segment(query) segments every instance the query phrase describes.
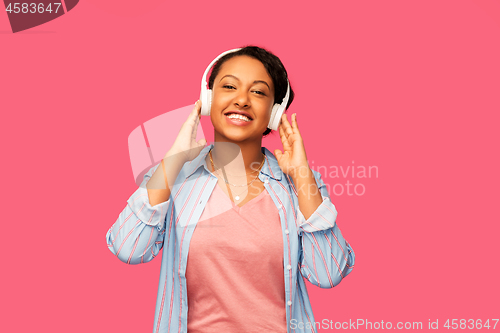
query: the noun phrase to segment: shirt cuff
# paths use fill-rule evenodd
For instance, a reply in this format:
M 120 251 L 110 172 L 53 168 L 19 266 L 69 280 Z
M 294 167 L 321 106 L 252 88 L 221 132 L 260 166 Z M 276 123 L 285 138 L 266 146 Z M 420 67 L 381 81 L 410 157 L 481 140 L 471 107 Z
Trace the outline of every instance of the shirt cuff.
M 165 218 L 167 213 L 170 202 L 170 198 L 166 201 L 153 206 L 150 205 L 147 188 L 141 186 L 131 195 L 127 202 L 133 213 L 144 223 L 151 226 L 155 226 L 159 231 L 163 230 Z
M 299 225 L 299 235 L 304 231 L 309 233 L 318 231 L 325 230 L 332 228 L 336 225 L 337 211 L 334 205 L 331 201 L 329 197 L 324 196 L 323 201 L 313 214 L 306 220 L 299 208 L 297 210 L 297 217 Z

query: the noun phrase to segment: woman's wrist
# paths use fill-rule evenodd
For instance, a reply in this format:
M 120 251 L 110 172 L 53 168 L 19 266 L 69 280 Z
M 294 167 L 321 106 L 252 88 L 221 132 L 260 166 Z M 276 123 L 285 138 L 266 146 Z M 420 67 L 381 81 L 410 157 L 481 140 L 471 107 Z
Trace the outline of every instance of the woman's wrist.
M 305 178 L 312 177 L 310 176 L 315 177 L 314 176 L 311 169 L 310 169 L 309 165 L 304 165 L 294 168 L 289 174 L 290 176 L 294 182 L 295 183 L 300 180 Z

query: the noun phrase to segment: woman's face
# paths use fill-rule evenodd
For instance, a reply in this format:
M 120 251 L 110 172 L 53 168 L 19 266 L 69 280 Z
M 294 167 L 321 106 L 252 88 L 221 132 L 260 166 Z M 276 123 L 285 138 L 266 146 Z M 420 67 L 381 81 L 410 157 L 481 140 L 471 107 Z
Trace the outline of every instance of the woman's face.
M 246 56 L 237 56 L 225 61 L 214 81 L 212 89 L 213 93 L 211 111 L 211 120 L 217 135 L 221 136 L 215 140 L 241 141 L 252 139 L 261 140 L 269 122 L 274 101 L 274 85 L 264 66 L 259 60 Z M 251 120 L 233 118 L 235 113 L 245 114 Z

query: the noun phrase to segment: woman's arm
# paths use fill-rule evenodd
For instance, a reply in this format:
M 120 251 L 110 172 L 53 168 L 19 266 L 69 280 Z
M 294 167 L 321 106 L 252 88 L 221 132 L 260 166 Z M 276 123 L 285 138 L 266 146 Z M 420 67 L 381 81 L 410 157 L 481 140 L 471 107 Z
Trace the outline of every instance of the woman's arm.
M 198 124 L 201 113 L 201 103 L 197 101 L 193 109 L 182 126 L 174 143 L 161 162 L 149 170 L 144 177 L 141 185 L 128 200 L 127 205 L 120 214 L 116 222 L 108 231 L 106 237 L 108 248 L 122 261 L 129 264 L 137 264 L 150 261 L 158 254 L 162 247 L 166 228 L 165 223 L 172 211 L 172 203 L 170 199 L 172 187 L 184 164 L 197 156 L 206 144 L 205 138 L 196 142 Z
M 295 112 L 292 116 L 292 124 L 289 123 L 285 114 L 282 115 L 282 121 L 279 127 L 281 141 L 283 145 L 284 153 L 277 149 L 274 152 L 281 170 L 293 179 L 293 184 L 298 187 L 292 187 L 298 198 L 297 216 L 298 232 L 301 244 L 301 249 L 299 256 L 300 271 L 310 282 L 322 288 L 331 288 L 340 283 L 342 279 L 352 271 L 355 257 L 352 249 L 342 236 L 336 224 L 337 212 L 329 197 L 328 191 L 319 173 L 310 169 L 308 163 L 302 138 L 298 126 Z M 308 218 L 304 218 L 304 213 Z
M 136 264 L 148 262 L 155 258 L 163 246 L 166 216 L 171 209 L 170 190 L 166 178 L 175 180 L 184 162 L 167 154 L 164 159 L 165 162 L 152 167 L 145 175 L 140 187 L 129 198 L 126 206 L 106 235 L 106 239 L 109 250 L 123 262 L 130 264 Z M 168 177 L 164 177 L 164 169 Z
M 330 199 L 328 191 L 319 173 L 311 170 L 295 177 L 294 178 L 299 204 L 297 211 L 297 216 L 299 227 L 299 234 L 302 250 L 299 256 L 300 271 L 305 278 L 313 284 L 322 288 L 331 288 L 339 284 L 343 278 L 351 272 L 354 266 L 355 255 L 351 247 L 343 237 L 341 232 L 336 223 L 337 211 Z
M 148 194 L 149 202 L 152 206 L 165 202 L 170 198 L 171 188 L 179 173 L 186 161 L 183 159 L 184 155 L 171 150 L 169 150 L 155 171 L 145 185 Z M 168 179 L 172 180 L 169 185 Z

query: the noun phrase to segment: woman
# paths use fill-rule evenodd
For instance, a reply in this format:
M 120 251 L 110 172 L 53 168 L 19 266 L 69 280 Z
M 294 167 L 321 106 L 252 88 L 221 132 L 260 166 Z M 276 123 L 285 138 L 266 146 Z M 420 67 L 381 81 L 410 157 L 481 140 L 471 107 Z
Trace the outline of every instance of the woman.
M 293 99 L 293 92 L 289 86 L 287 73 L 278 57 L 261 48 L 250 46 L 226 54 L 217 61 L 208 80 L 212 101 L 207 105 L 214 128 L 214 143 L 207 146 L 205 140 L 195 141 L 202 106 L 199 100 L 163 160 L 145 175 L 141 186 L 129 199 L 127 205 L 107 234 L 108 248 L 121 260 L 132 265 L 150 261 L 164 248 L 153 332 L 317 332 L 304 280 L 322 288 L 332 288 L 351 272 L 355 261 L 354 253 L 335 223 L 337 213 L 319 173 L 309 168 L 295 113 L 290 124 L 284 113 L 278 128 L 284 150 L 275 150 L 274 155 L 262 145 L 262 138 L 269 133 L 273 106 L 279 102 L 288 107 Z

